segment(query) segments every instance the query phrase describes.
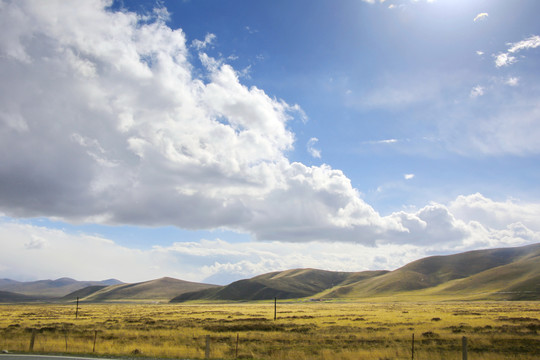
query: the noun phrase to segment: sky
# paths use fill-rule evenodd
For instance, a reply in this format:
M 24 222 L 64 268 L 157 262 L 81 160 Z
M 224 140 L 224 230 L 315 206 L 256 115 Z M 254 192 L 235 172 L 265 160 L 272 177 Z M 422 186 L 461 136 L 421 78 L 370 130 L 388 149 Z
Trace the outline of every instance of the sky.
M 79 280 L 117 279 L 129 283 L 167 276 L 185 280 L 221 284 L 269 272 L 297 268 L 314 268 L 339 271 L 392 270 L 419 258 L 487 248 L 518 246 L 540 242 L 540 4 L 537 0 L 315 0 L 55 1 L 0 0 L 0 277 L 23 281 L 69 277 Z

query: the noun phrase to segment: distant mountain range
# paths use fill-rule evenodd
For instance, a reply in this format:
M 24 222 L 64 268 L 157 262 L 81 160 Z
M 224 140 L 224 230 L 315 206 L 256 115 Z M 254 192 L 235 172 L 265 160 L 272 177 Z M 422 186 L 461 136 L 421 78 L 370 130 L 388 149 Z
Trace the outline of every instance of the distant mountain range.
M 0 279 L 0 291 L 4 291 L 41 298 L 56 298 L 64 296 L 72 292 L 91 286 L 108 286 L 122 284 L 122 282 L 115 279 L 111 279 L 102 281 L 79 281 L 69 278 L 60 278 L 55 280 L 43 280 L 28 282 L 21 282 L 8 279 Z
M 332 299 L 431 300 L 540 300 L 540 243 L 521 247 L 481 250 L 445 256 L 433 256 L 415 261 L 393 271 L 338 272 L 313 269 L 296 269 L 269 273 L 234 282 L 226 286 L 190 282 L 166 277 L 160 279 L 137 283 L 125 284 L 113 279 L 94 282 L 82 282 L 67 278 L 29 282 L 19 282 L 7 279 L 0 279 L 0 302 L 8 303 L 42 301 L 69 302 L 77 300 L 88 302 L 158 301 L 182 302 L 195 300 L 210 301 L 244 301 L 307 298 L 319 300 Z

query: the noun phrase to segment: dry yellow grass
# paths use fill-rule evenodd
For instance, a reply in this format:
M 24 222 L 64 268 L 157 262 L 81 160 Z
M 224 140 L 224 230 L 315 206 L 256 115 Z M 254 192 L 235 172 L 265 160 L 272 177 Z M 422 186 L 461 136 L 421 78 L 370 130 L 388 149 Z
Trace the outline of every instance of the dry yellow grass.
M 294 302 L 278 304 L 278 319 L 274 321 L 273 303 L 260 303 L 167 305 L 123 304 L 82 304 L 78 316 L 75 320 L 75 306 L 49 304 L 29 305 L 0 305 L 0 348 L 18 352 L 28 352 L 32 331 L 36 331 L 34 352 L 55 353 L 135 356 L 169 358 L 205 358 L 205 336 L 211 337 L 211 359 L 236 359 L 236 340 L 238 335 L 238 358 L 253 359 L 411 359 L 412 334 L 415 335 L 415 359 L 461 359 L 461 337 L 468 337 L 469 359 L 537 359 L 540 352 L 540 302 L 482 302 L 370 303 Z

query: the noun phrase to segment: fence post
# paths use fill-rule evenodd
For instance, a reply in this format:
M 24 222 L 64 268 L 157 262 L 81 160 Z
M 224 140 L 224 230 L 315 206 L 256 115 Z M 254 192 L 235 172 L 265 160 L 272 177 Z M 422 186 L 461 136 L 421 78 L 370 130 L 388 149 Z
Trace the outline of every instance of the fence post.
M 235 359 L 239 358 L 238 357 L 238 353 L 239 339 L 239 333 L 237 333 L 236 345 L 235 354 Z
M 95 329 L 94 334 L 93 350 L 92 352 L 94 353 L 95 352 L 96 344 L 97 335 L 98 331 L 96 330 Z
M 205 355 L 205 359 L 209 359 L 210 357 L 210 335 L 206 335 L 206 344 Z
M 35 339 L 36 335 L 36 329 L 32 329 L 32 332 L 29 347 L 29 352 L 33 352 Z
M 68 334 L 67 330 L 64 331 L 65 341 L 65 350 L 67 353 L 68 349 Z
M 468 359 L 467 348 L 467 338 L 468 337 L 464 336 L 462 338 L 462 360 L 466 360 Z
M 411 359 L 414 360 L 414 349 L 415 351 L 414 346 L 414 332 L 412 335 L 412 344 Z
M 76 319 L 78 318 L 79 302 L 79 297 L 77 297 L 76 302 Z
M 277 297 L 275 297 L 274 300 L 275 300 L 274 303 L 274 322 L 277 318 Z

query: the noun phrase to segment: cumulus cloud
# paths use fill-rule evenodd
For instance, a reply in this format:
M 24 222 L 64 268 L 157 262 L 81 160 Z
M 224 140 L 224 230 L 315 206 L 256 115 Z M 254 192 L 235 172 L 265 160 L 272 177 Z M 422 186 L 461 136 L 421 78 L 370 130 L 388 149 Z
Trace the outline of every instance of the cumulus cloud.
M 203 52 L 205 46 L 188 46 L 183 31 L 166 26 L 162 10 L 143 16 L 128 12 L 107 10 L 108 2 L 84 1 L 76 9 L 63 1 L 34 2 L 28 1 L 5 2 L 0 17 L 0 163 L 0 211 L 11 217 L 47 216 L 74 222 L 78 221 L 149 226 L 172 225 L 189 229 L 223 228 L 250 233 L 255 239 L 295 243 L 335 241 L 374 246 L 445 244 L 450 248 L 480 241 L 475 239 L 496 239 L 490 229 L 457 218 L 443 205 L 432 204 L 416 213 L 398 213 L 383 217 L 363 200 L 344 173 L 327 165 L 309 166 L 287 160 L 287 153 L 293 149 L 295 137 L 287 124 L 295 117 L 306 119 L 301 107 L 269 96 L 260 88 L 243 86 L 236 70 L 222 59 L 215 59 Z M 46 229 L 13 229 L 21 240 L 2 247 L 9 254 L 23 249 L 29 253 L 50 256 L 65 243 L 75 255 L 78 245 L 95 250 L 84 254 L 125 263 L 127 268 L 139 264 L 149 277 L 160 263 L 179 265 L 178 257 L 172 249 L 156 249 L 142 254 L 119 246 L 106 239 L 89 236 L 76 237 Z M 249 263 L 229 263 L 219 257 L 207 269 L 219 269 L 216 262 L 232 269 L 250 267 Z M 506 232 L 501 239 L 510 239 L 517 227 L 496 230 Z M 194 259 L 197 245 L 180 252 L 192 251 L 186 259 Z M 228 248 L 223 244 L 212 244 L 203 249 Z M 230 258 L 237 249 L 228 249 L 226 256 Z M 195 262 L 193 273 L 200 271 L 200 263 Z M 416 102 L 406 97 L 397 103 Z M 214 38 L 208 35 L 203 43 L 209 44 Z M 291 267 L 295 263 L 291 260 L 282 266 Z M 398 140 L 390 139 L 382 142 L 391 144 Z
M 102 237 L 84 234 L 70 234 L 65 232 L 3 219 L 0 223 L 0 245 L 4 252 L 11 255 L 3 258 L 0 270 L 0 277 L 13 278 L 23 280 L 36 280 L 36 276 L 52 279 L 67 276 L 82 280 L 101 280 L 113 277 L 126 282 L 135 282 L 170 276 L 186 280 L 223 284 L 268 272 L 303 267 L 309 267 L 340 271 L 358 271 L 376 269 L 396 268 L 426 254 L 424 249 L 411 245 L 400 245 L 390 244 L 375 248 L 353 243 L 336 242 L 330 243 L 313 241 L 308 244 L 276 242 L 229 243 L 219 239 L 203 240 L 196 242 L 177 242 L 167 246 L 157 246 L 144 250 L 136 250 L 124 247 Z M 48 245 L 29 248 L 28 244 L 44 243 Z M 381 258 L 385 258 L 384 267 L 381 267 Z
M 415 176 L 415 174 L 404 174 L 404 179 L 406 180 L 410 180 L 414 178 Z
M 479 194 L 460 196 L 448 204 L 432 203 L 416 211 L 404 211 L 392 213 L 389 217 L 400 223 L 407 231 L 390 230 L 380 234 L 376 243 L 369 246 L 352 241 L 339 241 L 331 242 L 310 240 L 304 243 L 276 241 L 262 242 L 239 242 L 231 243 L 218 239 L 203 239 L 197 242 L 176 242 L 169 245 L 155 246 L 145 250 L 136 250 L 121 246 L 108 239 L 99 236 L 86 234 L 71 234 L 64 231 L 26 224 L 7 218 L 0 219 L 0 248 L 10 255 L 3 258 L 0 276 L 26 280 L 35 279 L 36 273 L 45 278 L 68 276 L 83 280 L 97 280 L 114 277 L 124 281 L 133 282 L 168 276 L 194 281 L 202 281 L 222 284 L 272 271 L 303 267 L 309 267 L 340 271 L 356 271 L 380 269 L 393 270 L 413 260 L 434 254 L 454 253 L 473 249 L 523 245 L 540 241 L 540 204 L 522 202 L 515 200 L 496 201 Z
M 307 148 L 308 152 L 312 157 L 317 158 L 321 158 L 321 152 L 318 148 L 317 150 L 314 146 L 318 142 L 318 138 L 312 137 L 314 138 L 310 138 L 307 144 Z
M 449 208 L 458 218 L 474 221 L 481 223 L 488 227 L 502 229 L 508 225 L 520 222 L 536 231 L 540 231 L 540 224 L 537 217 L 540 213 L 540 205 L 535 203 L 527 203 L 512 199 L 500 202 L 487 198 L 479 193 L 466 196 L 460 196 L 450 203 Z
M 46 5 L 30 1 L 6 2 L 0 17 L 0 73 L 3 80 L 0 84 L 0 210 L 13 217 L 49 216 L 71 221 L 97 222 L 110 224 L 171 225 L 191 229 L 224 228 L 248 232 L 258 239 L 299 241 L 344 239 L 371 243 L 378 233 L 402 227 L 392 219 L 383 218 L 364 202 L 343 173 L 328 166 L 312 167 L 290 162 L 286 156 L 293 147 L 295 138 L 287 123 L 294 117 L 306 120 L 301 107 L 269 96 L 260 88 L 243 86 L 236 70 L 222 59 L 211 58 L 203 51 L 216 37 L 210 34 L 190 47 L 182 30 L 168 27 L 160 10 L 145 16 L 129 12 L 107 10 L 108 2 L 94 0 L 75 8 L 62 1 L 51 1 Z M 191 52 L 198 49 L 198 62 Z

